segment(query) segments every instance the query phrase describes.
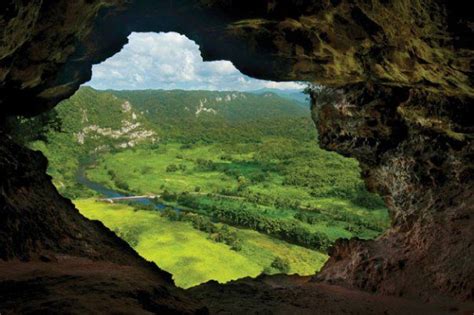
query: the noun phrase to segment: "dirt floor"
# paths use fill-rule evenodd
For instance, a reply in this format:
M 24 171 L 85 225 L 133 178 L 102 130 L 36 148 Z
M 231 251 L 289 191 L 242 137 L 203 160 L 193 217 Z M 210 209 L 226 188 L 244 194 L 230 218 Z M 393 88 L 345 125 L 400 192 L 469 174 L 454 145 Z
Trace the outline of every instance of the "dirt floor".
M 285 276 L 262 277 L 255 279 L 243 279 L 222 285 L 212 282 L 184 291 L 175 288 L 152 270 L 69 256 L 63 256 L 48 262 L 38 261 L 22 262 L 18 261 L 0 262 L 0 311 L 1 315 L 19 313 L 120 314 L 144 314 L 148 313 L 173 314 L 193 313 L 200 314 L 372 314 L 472 314 L 474 304 L 462 304 L 443 302 L 425 304 L 408 299 L 375 295 L 331 285 L 312 282 L 310 277 Z

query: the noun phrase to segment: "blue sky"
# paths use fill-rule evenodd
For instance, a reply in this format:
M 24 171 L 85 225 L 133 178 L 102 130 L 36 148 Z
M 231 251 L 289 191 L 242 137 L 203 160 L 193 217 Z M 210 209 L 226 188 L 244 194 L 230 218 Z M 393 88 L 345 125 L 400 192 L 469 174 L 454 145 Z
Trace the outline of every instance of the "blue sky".
M 303 88 L 303 86 L 295 82 L 276 82 L 253 79 L 239 72 L 230 61 L 223 61 L 203 62 L 198 45 L 183 35 L 172 32 L 168 33 L 132 33 L 129 37 L 129 41 L 120 52 L 98 65 L 94 65 L 92 79 L 86 84 L 97 89 L 181 89 L 192 90 L 196 89 L 209 90 L 236 90 L 243 91 L 264 88 L 293 89 Z

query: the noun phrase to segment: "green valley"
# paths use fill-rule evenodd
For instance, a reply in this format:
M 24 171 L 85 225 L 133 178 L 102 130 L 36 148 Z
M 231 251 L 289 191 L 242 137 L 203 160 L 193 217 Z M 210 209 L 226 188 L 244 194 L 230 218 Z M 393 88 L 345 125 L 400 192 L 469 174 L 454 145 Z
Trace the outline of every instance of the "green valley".
M 243 277 L 279 273 L 310 275 L 320 269 L 327 258 L 326 251 L 336 239 L 356 237 L 370 239 L 377 237 L 388 227 L 389 217 L 383 202 L 379 197 L 367 191 L 359 175 L 360 170 L 356 161 L 318 148 L 316 132 L 303 96 L 281 95 L 274 91 L 258 91 L 252 92 L 157 90 L 131 91 L 99 91 L 83 86 L 74 96 L 60 104 L 54 111 L 55 128 L 42 130 L 42 137 L 31 138 L 18 133 L 31 147 L 42 151 L 49 159 L 48 171 L 59 191 L 73 200 L 82 214 L 91 219 L 99 220 L 129 243 L 141 255 L 171 273 L 177 285 L 187 288 L 209 280 L 224 282 Z M 98 201 L 101 196 L 110 197 L 114 195 L 152 195 L 157 197 L 147 201 L 109 203 Z M 19 129 L 35 125 L 33 121 L 21 120 L 15 123 Z

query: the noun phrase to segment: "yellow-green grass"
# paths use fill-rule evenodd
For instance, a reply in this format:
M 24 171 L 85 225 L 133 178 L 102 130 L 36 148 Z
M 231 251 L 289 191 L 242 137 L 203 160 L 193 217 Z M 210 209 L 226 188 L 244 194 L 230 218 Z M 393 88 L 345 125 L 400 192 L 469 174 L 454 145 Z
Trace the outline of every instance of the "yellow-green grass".
M 254 231 L 234 228 L 242 242 L 242 250 L 238 252 L 231 250 L 229 246 L 222 243 L 216 243 L 208 238 L 208 234 L 194 229 L 189 222 L 175 222 L 161 217 L 159 213 L 154 211 L 136 210 L 128 205 L 97 202 L 93 199 L 81 199 L 74 202 L 82 214 L 91 219 L 100 220 L 109 228 L 115 231 L 132 245 L 138 253 L 146 259 L 153 261 L 161 268 L 171 273 L 176 284 L 181 287 L 188 288 L 210 280 L 215 280 L 222 283 L 247 276 L 254 277 L 260 274 L 265 267 L 269 267 L 271 263 L 276 256 L 288 259 L 290 264 L 290 273 L 297 273 L 301 275 L 314 274 L 322 265 L 327 258 L 324 254 L 278 240 Z
M 290 268 L 289 274 L 312 275 L 318 272 L 328 258 L 326 254 L 288 243 L 284 241 L 272 238 L 259 232 L 247 229 L 235 229 L 238 236 L 243 242 L 241 253 L 246 256 L 250 257 L 262 267 L 266 267 L 270 266 L 275 257 L 279 257 L 284 258 L 288 261 Z

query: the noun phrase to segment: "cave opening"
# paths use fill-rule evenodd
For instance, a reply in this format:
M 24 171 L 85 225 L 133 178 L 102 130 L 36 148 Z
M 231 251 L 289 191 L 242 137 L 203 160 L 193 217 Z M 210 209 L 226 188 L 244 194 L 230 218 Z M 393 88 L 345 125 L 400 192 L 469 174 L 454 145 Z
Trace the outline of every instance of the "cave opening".
M 0 313 L 85 313 L 231 313 L 299 313 L 420 314 L 471 313 L 474 281 L 473 247 L 473 132 L 471 115 L 474 92 L 472 82 L 472 19 L 463 5 L 452 1 L 230 1 L 223 0 L 120 1 L 6 1 L 0 11 L 0 83 Z M 100 63 L 122 48 L 131 31 L 178 31 L 198 42 L 205 60 L 230 60 L 242 72 L 255 78 L 275 80 L 304 80 L 343 89 L 348 101 L 337 106 L 322 105 L 311 115 L 317 119 L 320 146 L 359 160 L 363 179 L 370 189 L 384 196 L 393 219 L 391 229 L 374 241 L 342 240 L 332 247 L 329 260 L 315 277 L 262 276 L 255 279 L 241 279 L 229 284 L 207 283 L 185 291 L 175 286 L 169 274 L 149 263 L 99 221 L 86 219 L 69 200 L 84 192 L 80 186 L 67 198 L 60 197 L 67 183 L 57 176 L 57 169 L 72 167 L 72 178 L 79 163 L 70 157 L 83 146 L 72 133 L 62 142 L 60 132 L 50 139 L 49 127 L 60 129 L 57 111 L 30 121 L 18 118 L 27 131 L 40 130 L 45 139 L 36 139 L 31 147 L 42 150 L 49 158 L 49 173 L 53 175 L 57 190 L 46 173 L 47 161 L 42 153 L 14 143 L 5 123 L 17 115 L 34 116 L 54 107 L 62 100 L 68 98 L 90 77 L 92 65 Z M 62 148 L 73 152 L 70 156 L 54 154 L 54 142 L 71 144 Z M 82 132 L 82 113 L 70 113 L 79 127 L 76 133 Z M 301 172 L 316 178 L 315 165 Z M 120 171 L 133 170 L 134 166 L 121 163 Z M 177 171 L 164 172 L 171 176 L 182 172 L 176 162 Z M 147 168 L 142 169 L 135 173 L 146 178 Z M 138 246 L 151 245 L 137 238 Z M 196 261 L 188 256 L 183 266 Z M 169 220 L 170 224 L 193 224 Z M 122 101 L 115 106 L 121 114 Z M 129 206 L 117 202 L 108 206 Z M 186 240 L 186 233 L 181 233 L 179 240 Z M 119 115 L 109 115 L 112 122 Z
M 48 173 L 52 176 L 54 184 L 62 195 L 72 200 L 81 213 L 88 218 L 101 221 L 145 258 L 172 274 L 177 286 L 187 288 L 212 280 L 223 282 L 263 274 L 287 274 L 314 275 L 328 259 L 327 250 L 337 239 L 357 237 L 364 239 L 377 238 L 389 225 L 388 213 L 382 200 L 365 189 L 357 161 L 318 148 L 316 131 L 311 115 L 309 93 L 330 99 L 335 90 L 299 82 L 280 82 L 257 80 L 240 73 L 230 61 L 203 62 L 197 43 L 180 34 L 170 33 L 131 33 L 128 44 L 116 55 L 93 67 L 91 80 L 82 86 L 75 94 L 52 110 L 32 119 L 15 119 L 19 142 L 28 142 L 29 147 L 43 152 L 49 161 Z

